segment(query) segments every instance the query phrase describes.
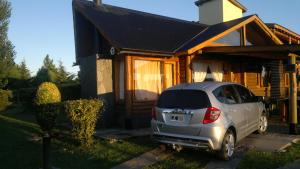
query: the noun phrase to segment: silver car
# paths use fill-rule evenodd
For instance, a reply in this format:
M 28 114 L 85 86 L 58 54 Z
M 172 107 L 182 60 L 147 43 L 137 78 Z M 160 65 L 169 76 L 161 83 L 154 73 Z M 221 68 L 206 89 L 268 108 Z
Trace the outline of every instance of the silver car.
M 267 114 L 261 97 L 257 97 L 245 87 L 241 85 L 232 83 L 208 82 L 201 82 L 203 83 L 183 84 L 165 90 L 160 96 L 155 107 L 153 108 L 151 125 L 152 125 L 154 139 L 165 144 L 171 145 L 175 148 L 189 147 L 192 148 L 207 148 L 217 152 L 222 159 L 228 160 L 232 157 L 236 143 L 245 137 L 256 131 L 263 134 L 267 129 Z

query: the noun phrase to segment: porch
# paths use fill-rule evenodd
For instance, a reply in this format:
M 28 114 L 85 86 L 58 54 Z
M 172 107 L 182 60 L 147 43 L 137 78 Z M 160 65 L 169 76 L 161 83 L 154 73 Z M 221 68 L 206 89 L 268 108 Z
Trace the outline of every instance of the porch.
M 296 129 L 297 119 L 297 91 L 298 85 L 296 75 L 297 74 L 296 63 L 300 49 L 300 45 L 274 45 L 270 46 L 228 46 L 206 47 L 199 50 L 192 55 L 187 56 L 186 61 L 187 69 L 185 71 L 187 82 L 200 82 L 204 80 L 210 80 L 206 77 L 213 76 L 213 80 L 227 82 L 233 82 L 241 84 L 247 87 L 256 95 L 265 97 L 268 109 L 271 117 L 277 117 L 282 122 L 290 122 L 291 126 L 291 130 Z M 204 67 L 206 68 L 201 70 L 200 67 Z M 219 68 L 215 67 L 219 64 Z M 218 79 L 221 75 L 222 79 Z

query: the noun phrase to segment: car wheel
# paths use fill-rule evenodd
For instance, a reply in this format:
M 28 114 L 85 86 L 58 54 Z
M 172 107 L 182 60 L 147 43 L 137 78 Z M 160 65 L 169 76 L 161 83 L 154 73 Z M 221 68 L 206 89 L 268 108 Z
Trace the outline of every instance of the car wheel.
M 267 131 L 268 123 L 267 117 L 265 113 L 263 113 L 260 118 L 259 120 L 259 124 L 257 132 L 260 134 L 263 134 Z
M 224 137 L 221 149 L 218 153 L 218 156 L 223 160 L 230 160 L 234 153 L 235 143 L 235 137 L 234 133 L 230 130 L 228 130 Z

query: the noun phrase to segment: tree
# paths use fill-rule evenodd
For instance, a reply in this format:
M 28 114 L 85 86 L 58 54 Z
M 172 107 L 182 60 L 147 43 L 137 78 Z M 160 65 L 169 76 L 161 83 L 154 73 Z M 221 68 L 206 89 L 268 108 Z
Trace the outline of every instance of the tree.
M 43 61 L 43 65 L 42 66 L 38 71 L 36 77 L 34 79 L 34 83 L 37 85 L 41 84 L 43 82 L 51 82 L 55 83 L 57 80 L 57 73 L 58 71 L 53 61 L 48 54 L 47 54 Z
M 53 61 L 54 60 L 49 58 L 51 57 L 47 54 L 43 61 L 43 66 L 42 67 L 51 71 L 56 74 L 58 71 Z
M 59 61 L 59 63 L 57 75 L 57 82 L 60 83 L 65 83 L 69 81 L 70 73 L 69 73 L 66 71 L 64 66 L 63 65 L 62 61 Z
M 6 0 L 0 0 L 0 88 L 4 88 L 6 85 L 8 81 L 8 77 L 13 75 L 14 76 L 16 75 L 16 71 L 17 67 L 14 61 L 15 54 L 14 47 L 10 41 L 9 42 L 8 35 L 7 37 L 8 31 L 9 19 L 11 15 L 11 3 Z
M 28 68 L 27 67 L 25 59 L 20 63 L 19 67 L 20 75 L 20 77 L 22 80 L 26 80 L 30 78 L 30 72 Z
M 35 78 L 34 81 L 35 84 L 38 85 L 44 82 L 54 82 L 52 83 L 56 82 L 56 74 L 52 71 L 43 67 L 39 69 Z

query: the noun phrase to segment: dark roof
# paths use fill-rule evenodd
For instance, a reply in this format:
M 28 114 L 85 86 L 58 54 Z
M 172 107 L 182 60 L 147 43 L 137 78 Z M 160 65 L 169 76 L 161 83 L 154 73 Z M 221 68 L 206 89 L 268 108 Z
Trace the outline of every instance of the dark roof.
M 290 35 L 298 39 L 300 39 L 300 35 L 297 33 L 279 24 L 275 23 L 266 23 L 267 26 L 271 29 L 278 29 L 289 35 Z
M 128 9 L 107 5 L 104 4 L 96 7 L 93 2 L 82 0 L 73 0 L 73 7 L 75 11 L 78 11 L 96 27 L 99 31 L 114 47 L 122 49 L 130 49 L 146 51 L 168 52 L 173 53 L 176 49 L 187 41 L 194 37 L 206 28 L 207 26 L 203 24 L 171 18 Z
M 196 36 L 187 42 L 175 51 L 176 52 L 180 52 L 185 51 L 194 47 L 219 34 L 225 31 L 242 22 L 250 18 L 255 15 L 251 15 L 245 17 L 230 21 L 217 24 L 210 26 L 205 29 Z

